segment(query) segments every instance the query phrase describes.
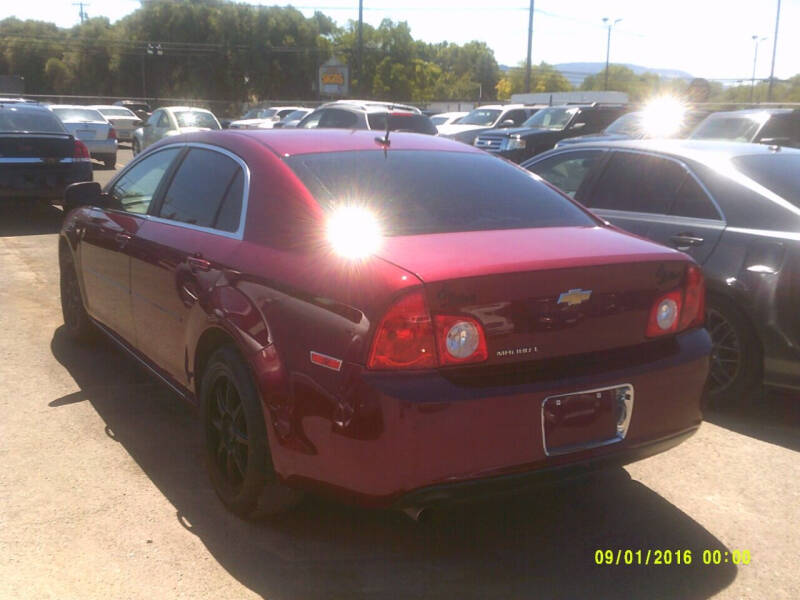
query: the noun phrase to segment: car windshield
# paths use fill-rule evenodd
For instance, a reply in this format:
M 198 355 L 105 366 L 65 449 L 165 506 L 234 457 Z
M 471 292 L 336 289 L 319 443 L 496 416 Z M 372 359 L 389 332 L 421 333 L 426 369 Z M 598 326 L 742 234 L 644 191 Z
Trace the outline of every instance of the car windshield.
M 733 162 L 737 169 L 758 183 L 794 205 L 800 207 L 800 157 L 799 153 L 784 154 L 776 153 L 735 157 Z
M 641 134 L 642 128 L 641 120 L 642 118 L 642 113 L 638 112 L 633 112 L 620 117 L 610 124 L 604 131 L 604 133 L 609 134 L 632 136 L 637 136 Z
M 179 126 L 188 128 L 193 127 L 216 130 L 221 129 L 214 116 L 210 113 L 202 111 L 179 111 L 174 114 Z
M 472 125 L 489 126 L 493 125 L 502 112 L 501 110 L 493 109 L 475 109 L 460 120 L 458 124 L 465 125 Z
M 65 108 L 53 107 L 51 110 L 55 113 L 62 122 L 105 122 L 105 119 L 98 110 L 86 108 Z
M 125 108 L 101 108 L 103 109 L 98 109 L 101 114 L 107 117 L 131 117 L 136 118 L 135 114 L 129 110 Z
M 245 113 L 242 119 L 262 119 L 269 118 L 275 115 L 277 111 L 274 109 L 251 109 Z
M 530 128 L 536 128 L 554 130 L 563 130 L 570 121 L 572 117 L 578 110 L 577 108 L 547 108 L 538 111 L 523 123 L 521 127 Z
M 355 151 L 291 156 L 285 159 L 326 211 L 342 205 L 364 206 L 379 216 L 386 235 L 393 236 L 469 231 L 568 226 L 591 226 L 596 224 L 590 217 L 567 199 L 519 168 L 484 153 L 420 151 Z
M 702 122 L 690 136 L 693 139 L 724 140 L 748 142 L 753 140 L 764 119 L 745 116 L 736 117 L 732 116 L 730 117 L 715 117 L 709 118 Z
M 6 133 L 15 132 L 65 133 L 67 133 L 63 125 L 55 115 L 45 110 L 22 110 L 11 107 L 0 110 L 0 132 Z
M 292 121 L 301 119 L 311 112 L 310 110 L 294 110 L 283 118 L 283 121 Z

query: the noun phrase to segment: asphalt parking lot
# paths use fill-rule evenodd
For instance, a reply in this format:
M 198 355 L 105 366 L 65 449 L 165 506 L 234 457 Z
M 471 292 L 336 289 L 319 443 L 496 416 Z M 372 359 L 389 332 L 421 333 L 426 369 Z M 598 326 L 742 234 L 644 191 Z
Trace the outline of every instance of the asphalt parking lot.
M 770 392 L 754 407 L 734 413 L 710 414 L 698 434 L 677 449 L 593 479 L 508 500 L 435 510 L 426 523 L 415 524 L 401 514 L 353 509 L 312 497 L 291 513 L 260 523 L 244 523 L 225 511 L 207 483 L 193 410 L 107 342 L 81 347 L 64 335 L 59 300 L 56 238 L 62 213 L 56 208 L 11 203 L 0 207 L 0 492 L 0 598 L 403 598 L 800 598 L 800 538 L 800 396 Z M 692 564 L 597 566 L 594 557 L 596 550 L 692 550 Z M 750 551 L 750 565 L 703 565 L 703 550 Z M 95 179 L 103 184 L 114 175 L 97 164 Z M 118 168 L 131 161 L 129 150 L 120 151 Z

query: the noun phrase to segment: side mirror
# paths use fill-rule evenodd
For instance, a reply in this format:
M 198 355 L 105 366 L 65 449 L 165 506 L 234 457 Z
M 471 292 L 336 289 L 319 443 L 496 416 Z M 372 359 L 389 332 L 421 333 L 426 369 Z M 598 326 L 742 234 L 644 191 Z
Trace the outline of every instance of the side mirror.
M 517 126 L 517 124 L 512 120 L 508 119 L 501 122 L 501 124 L 497 127 L 502 128 L 512 128 Z
M 759 140 L 760 144 L 780 146 L 791 146 L 792 142 L 791 138 L 787 137 L 773 137 L 771 138 L 763 138 Z
M 98 206 L 104 204 L 100 183 L 92 181 L 90 182 L 80 182 L 71 184 L 65 189 L 63 205 L 65 213 L 81 206 Z

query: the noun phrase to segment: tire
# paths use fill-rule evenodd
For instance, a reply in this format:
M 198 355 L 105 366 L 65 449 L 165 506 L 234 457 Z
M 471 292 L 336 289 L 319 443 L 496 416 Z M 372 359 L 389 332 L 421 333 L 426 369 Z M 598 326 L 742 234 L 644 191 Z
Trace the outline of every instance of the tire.
M 108 169 L 112 170 L 115 168 L 117 159 L 116 155 L 110 157 L 108 157 L 103 160 L 104 165 L 106 169 Z
M 132 140 L 132 152 L 133 156 L 134 156 L 138 155 L 141 151 L 140 145 L 137 139 Z
M 65 330 L 70 337 L 81 342 L 90 342 L 94 337 L 95 329 L 84 306 L 73 258 L 69 250 L 63 251 L 60 262 L 60 289 L 62 312 Z
M 255 519 L 285 511 L 297 504 L 303 494 L 280 483 L 274 471 L 270 453 L 264 416 L 259 395 L 247 367 L 234 346 L 222 346 L 210 357 L 201 379 L 200 405 L 203 443 L 209 476 L 215 492 L 230 511 L 244 519 Z
M 712 338 L 712 350 L 709 375 L 706 388 L 706 396 L 707 404 L 716 409 L 739 407 L 752 403 L 761 380 L 762 366 L 762 354 L 760 342 L 752 326 L 746 316 L 729 300 L 723 297 L 709 296 L 706 312 L 706 326 Z

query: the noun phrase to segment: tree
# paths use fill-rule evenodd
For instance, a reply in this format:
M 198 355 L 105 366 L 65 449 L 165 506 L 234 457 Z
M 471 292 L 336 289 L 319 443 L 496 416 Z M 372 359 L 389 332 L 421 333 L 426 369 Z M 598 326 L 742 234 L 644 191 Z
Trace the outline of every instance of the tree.
M 557 92 L 570 91 L 574 89 L 565 76 L 551 65 L 543 62 L 531 67 L 531 92 Z M 513 94 L 525 92 L 526 68 L 525 62 L 520 62 L 518 66 L 509 70 L 496 86 L 498 99 L 507 100 Z

